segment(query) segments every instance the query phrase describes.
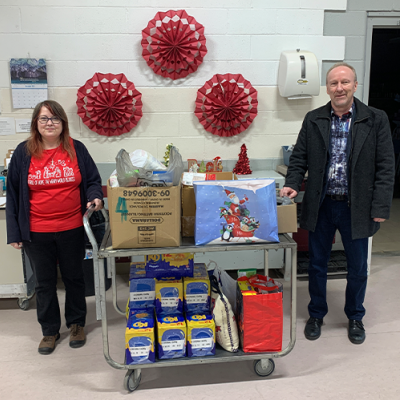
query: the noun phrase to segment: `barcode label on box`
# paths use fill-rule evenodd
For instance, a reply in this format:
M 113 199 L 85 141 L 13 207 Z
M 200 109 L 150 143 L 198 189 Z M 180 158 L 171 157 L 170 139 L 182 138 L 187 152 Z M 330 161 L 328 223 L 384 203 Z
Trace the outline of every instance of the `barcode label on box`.
M 164 307 L 177 307 L 179 300 L 179 298 L 175 297 L 165 297 L 161 298 L 161 306 Z
M 150 351 L 150 344 L 149 346 L 131 347 L 129 347 L 129 350 L 132 357 L 140 357 L 147 356 L 148 358 Z
M 208 299 L 208 294 L 186 294 L 186 303 L 188 304 L 203 303 L 207 303 Z
M 151 300 L 155 299 L 155 291 L 148 291 L 146 292 L 130 292 L 130 301 L 140 301 Z
M 213 339 L 211 338 L 203 338 L 201 339 L 192 339 L 191 342 L 192 349 L 208 348 L 212 348 L 213 346 Z
M 162 341 L 162 346 L 164 351 L 179 350 L 183 350 L 184 346 L 184 340 L 177 340 L 173 341 Z

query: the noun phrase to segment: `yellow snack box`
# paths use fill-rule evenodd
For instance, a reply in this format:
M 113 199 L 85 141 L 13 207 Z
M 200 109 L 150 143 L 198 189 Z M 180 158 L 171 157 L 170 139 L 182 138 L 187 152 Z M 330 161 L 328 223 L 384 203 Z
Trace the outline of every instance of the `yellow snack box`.
M 140 310 L 134 310 L 129 316 L 125 333 L 125 348 L 126 364 L 138 364 L 153 363 L 155 359 L 154 343 L 155 339 L 154 332 L 154 318 L 152 313 Z
M 185 357 L 186 355 L 186 323 L 182 314 L 174 314 L 176 315 L 163 316 L 157 315 L 157 326 L 158 348 L 158 359 L 167 359 Z
M 186 314 L 187 332 L 187 351 L 188 357 L 198 357 L 215 355 L 215 323 L 211 314 Z

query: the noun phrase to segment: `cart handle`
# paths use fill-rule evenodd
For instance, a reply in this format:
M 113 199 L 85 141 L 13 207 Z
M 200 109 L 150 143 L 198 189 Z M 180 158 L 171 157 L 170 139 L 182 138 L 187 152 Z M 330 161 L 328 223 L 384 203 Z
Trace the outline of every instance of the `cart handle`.
M 87 209 L 83 217 L 83 222 L 84 228 L 92 247 L 93 251 L 97 254 L 98 250 L 98 247 L 96 239 L 91 228 L 90 222 L 90 218 L 94 211 L 95 205 L 91 204 Z M 107 213 L 103 207 L 100 211 L 101 211 L 104 217 L 106 224 L 108 224 L 109 220 L 108 214 Z

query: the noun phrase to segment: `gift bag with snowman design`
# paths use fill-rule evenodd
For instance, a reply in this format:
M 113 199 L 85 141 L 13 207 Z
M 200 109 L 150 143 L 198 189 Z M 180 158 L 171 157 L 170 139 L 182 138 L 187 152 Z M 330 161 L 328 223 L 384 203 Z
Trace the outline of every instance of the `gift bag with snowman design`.
M 252 180 L 209 181 L 193 182 L 196 202 L 195 235 L 195 245 L 212 244 L 218 244 L 270 242 L 279 242 L 276 201 L 275 184 L 274 179 L 250 179 Z

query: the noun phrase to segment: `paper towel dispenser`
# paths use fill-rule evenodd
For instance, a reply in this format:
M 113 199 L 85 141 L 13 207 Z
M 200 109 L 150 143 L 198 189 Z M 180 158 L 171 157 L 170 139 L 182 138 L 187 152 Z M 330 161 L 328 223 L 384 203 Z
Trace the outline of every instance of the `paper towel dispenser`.
M 316 56 L 311 52 L 298 49 L 294 51 L 283 51 L 281 54 L 278 75 L 278 84 L 280 95 L 289 99 L 295 99 L 310 98 L 319 95 L 320 89 L 320 81 L 318 64 Z

